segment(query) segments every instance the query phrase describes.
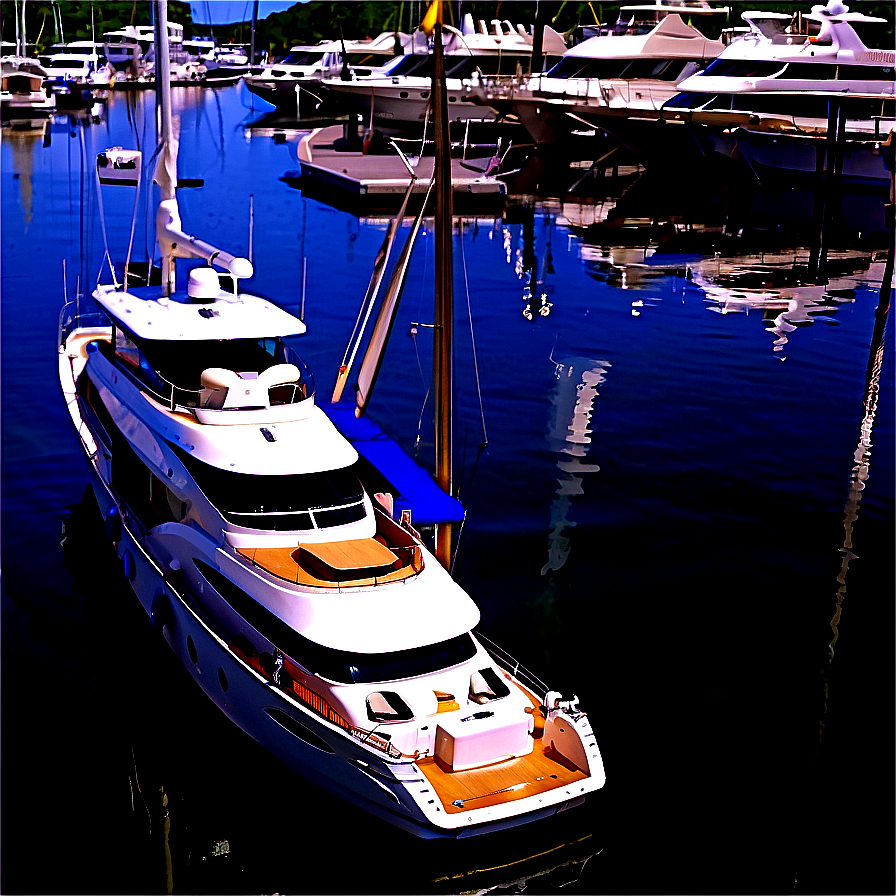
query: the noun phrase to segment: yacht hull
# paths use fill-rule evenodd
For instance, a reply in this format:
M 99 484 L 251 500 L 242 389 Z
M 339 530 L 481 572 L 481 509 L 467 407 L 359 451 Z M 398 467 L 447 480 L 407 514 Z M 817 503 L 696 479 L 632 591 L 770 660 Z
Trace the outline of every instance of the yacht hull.
M 583 796 L 490 822 L 446 828 L 433 823 L 421 811 L 410 791 L 429 791 L 429 784 L 415 765 L 400 770 L 402 779 L 396 777 L 391 764 L 377 759 L 293 701 L 288 700 L 250 666 L 239 661 L 225 643 L 203 621 L 190 604 L 195 600 L 171 583 L 129 527 L 125 509 L 116 550 L 125 577 L 148 618 L 202 691 L 233 723 L 293 771 L 329 793 L 405 831 L 423 839 L 458 838 L 485 834 L 536 821 L 583 803 Z M 121 504 L 94 467 L 91 484 L 104 520 L 119 513 Z

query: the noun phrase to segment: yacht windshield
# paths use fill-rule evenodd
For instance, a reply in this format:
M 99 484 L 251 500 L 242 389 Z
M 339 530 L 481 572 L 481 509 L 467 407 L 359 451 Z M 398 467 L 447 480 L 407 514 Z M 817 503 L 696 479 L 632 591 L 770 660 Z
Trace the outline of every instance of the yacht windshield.
M 324 57 L 324 53 L 319 51 L 291 51 L 282 58 L 278 60 L 276 64 L 301 65 L 312 65 L 321 61 Z
M 150 340 L 137 338 L 122 328 L 116 328 L 115 354 L 118 365 L 136 377 L 147 390 L 166 402 L 172 399 L 177 404 L 189 407 L 197 407 L 202 386 L 201 373 L 208 368 L 221 367 L 241 373 L 246 372 L 259 373 L 276 364 L 293 363 L 299 368 L 304 397 L 310 397 L 314 391 L 313 377 L 309 368 L 290 345 L 282 338 L 215 340 Z
M 648 78 L 664 80 L 675 80 L 680 75 L 688 61 L 684 59 L 657 59 L 643 58 L 591 59 L 583 57 L 564 57 L 561 61 L 547 72 L 546 77 L 562 79 L 569 78 L 594 79 L 625 79 Z
M 365 519 L 364 490 L 358 477 L 357 464 L 345 468 L 315 473 L 278 475 L 248 474 L 225 470 L 206 464 L 175 445 L 171 446 L 199 487 L 209 500 L 228 521 L 245 528 L 282 531 L 325 529 Z

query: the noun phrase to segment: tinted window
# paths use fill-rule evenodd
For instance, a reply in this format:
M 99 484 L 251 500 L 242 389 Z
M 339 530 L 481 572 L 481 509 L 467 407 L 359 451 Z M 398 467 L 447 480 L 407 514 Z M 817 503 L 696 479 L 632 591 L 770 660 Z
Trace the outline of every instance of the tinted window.
M 177 446 L 171 445 L 204 494 L 231 523 L 250 528 L 286 531 L 317 528 L 327 528 L 364 519 L 363 491 L 355 466 L 319 473 L 284 475 L 254 475 L 219 469 L 200 461 Z M 259 446 L 265 444 L 259 432 Z
M 378 683 L 412 677 L 437 671 L 466 661 L 475 655 L 477 647 L 468 633 L 436 644 L 379 654 L 363 654 L 324 647 L 302 636 L 217 570 L 200 560 L 194 560 L 196 568 L 229 605 L 250 625 L 291 659 L 309 671 L 329 680 L 347 684 L 355 682 Z
M 716 59 L 705 69 L 704 74 L 708 76 L 745 77 L 772 77 L 784 67 L 784 63 L 775 61 L 747 60 L 730 60 Z
M 872 81 L 894 81 L 894 68 L 890 66 L 841 65 L 840 64 L 838 75 L 840 79 L 846 79 Z
M 789 62 L 778 78 L 785 79 L 826 80 L 834 80 L 837 76 L 837 66 L 825 64 L 799 63 Z

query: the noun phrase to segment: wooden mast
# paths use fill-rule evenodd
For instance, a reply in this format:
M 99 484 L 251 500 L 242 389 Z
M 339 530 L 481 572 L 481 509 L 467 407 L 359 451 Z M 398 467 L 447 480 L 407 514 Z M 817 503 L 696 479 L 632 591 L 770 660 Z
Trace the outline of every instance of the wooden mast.
M 453 376 L 453 219 L 450 146 L 447 111 L 447 96 L 442 38 L 442 3 L 437 1 L 437 19 L 434 31 L 434 62 L 433 89 L 436 196 L 435 229 L 435 295 L 433 373 L 435 402 L 435 425 L 436 483 L 450 496 L 453 490 L 452 449 L 453 427 L 452 420 Z M 452 548 L 452 523 L 439 523 L 436 528 L 435 556 L 446 569 L 450 569 Z

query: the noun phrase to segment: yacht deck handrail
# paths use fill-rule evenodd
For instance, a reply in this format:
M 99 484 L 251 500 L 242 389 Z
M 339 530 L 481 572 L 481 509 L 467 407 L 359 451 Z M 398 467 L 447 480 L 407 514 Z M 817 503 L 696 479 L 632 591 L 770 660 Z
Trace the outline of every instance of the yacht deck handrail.
M 543 697 L 550 689 L 544 682 L 523 666 L 517 660 L 479 631 L 475 631 L 476 638 L 483 642 L 488 652 L 498 664 L 536 692 L 536 696 Z

